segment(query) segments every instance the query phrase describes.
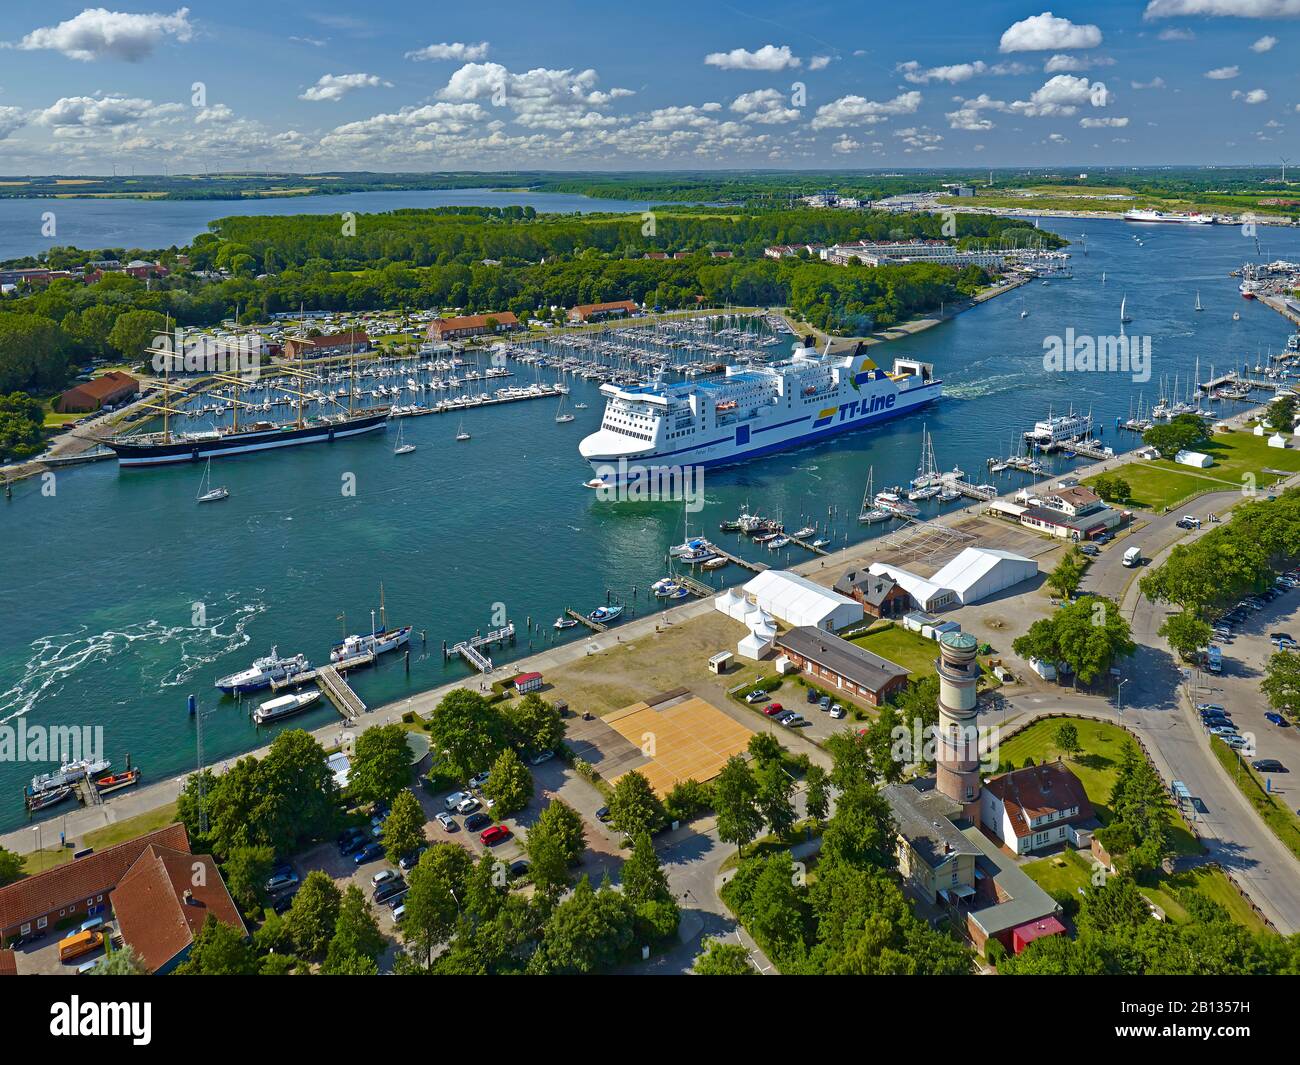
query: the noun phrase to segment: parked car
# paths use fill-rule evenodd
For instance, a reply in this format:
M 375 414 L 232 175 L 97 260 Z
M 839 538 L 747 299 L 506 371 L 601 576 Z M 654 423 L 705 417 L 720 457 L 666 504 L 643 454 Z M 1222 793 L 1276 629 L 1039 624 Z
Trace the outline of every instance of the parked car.
M 745 701 L 752 705 L 766 700 L 768 697 L 767 691 L 758 690 L 749 692 L 745 697 Z
M 265 890 L 269 893 L 275 894 L 298 884 L 298 875 L 291 870 L 287 873 L 283 872 L 272 875 L 265 883 Z
M 1210 703 L 1202 703 L 1196 705 L 1196 709 L 1202 713 L 1210 711 L 1226 712 L 1226 708 L 1220 704 Z
M 1239 733 L 1235 726 L 1231 724 L 1225 724 L 1223 725 L 1217 725 L 1209 729 L 1211 734 L 1222 738 L 1239 735 Z
M 390 880 L 397 879 L 399 875 L 396 871 L 390 868 L 386 868 L 373 874 L 371 878 L 372 888 L 375 888 L 384 883 Z
M 465 827 L 467 831 L 475 831 L 491 823 L 491 818 L 485 813 L 480 812 L 469 815 L 465 821 Z
M 609 807 L 607 806 L 602 806 L 596 810 L 594 815 L 599 822 L 606 823 L 610 821 L 611 817 Z
M 538 766 L 548 761 L 554 757 L 554 751 L 547 749 L 536 754 L 529 760 L 529 764 L 533 766 Z
M 435 819 L 447 833 L 455 832 L 458 827 L 456 822 L 449 812 L 441 812 L 436 815 Z
M 774 703 L 762 708 L 762 712 L 766 715 L 771 716 L 775 716 L 785 712 L 781 704 L 777 703 Z
M 783 726 L 790 728 L 797 727 L 807 720 L 802 715 L 797 713 L 792 713 L 782 717 L 780 721 Z
M 1222 741 L 1229 747 L 1235 750 L 1241 750 L 1245 749 L 1250 745 L 1244 737 L 1234 734 L 1221 737 Z
M 830 711 L 831 718 L 838 720 L 845 718 L 846 714 L 846 709 L 837 703 Z
M 831 700 L 829 696 L 821 696 L 818 701 L 819 708 L 822 710 L 828 710 L 831 704 Z
M 511 879 L 517 879 L 528 874 L 530 867 L 529 860 L 521 858 L 516 860 L 510 864 L 508 871 Z
M 380 843 L 372 841 L 367 843 L 365 847 L 356 853 L 353 857 L 354 864 L 359 866 L 378 859 L 384 855 L 384 848 Z
M 402 856 L 399 860 L 399 866 L 403 872 L 410 872 L 418 863 L 423 853 L 428 849 L 427 846 L 421 846 L 411 853 Z
M 399 878 L 388 881 L 378 886 L 373 893 L 375 903 L 384 903 L 400 894 L 404 893 L 408 889 L 405 879 Z
M 472 796 L 467 796 L 460 801 L 456 807 L 456 812 L 463 815 L 472 813 L 481 808 L 481 804 L 478 799 Z
M 297 894 L 296 886 L 293 890 L 282 893 L 273 897 L 271 904 L 274 913 L 282 915 L 290 909 Z
M 1269 712 L 1265 714 L 1265 719 L 1276 726 L 1281 727 L 1287 727 L 1288 723 L 1283 716 L 1275 712 Z
M 457 791 L 448 795 L 444 801 L 445 810 L 450 811 L 455 810 L 460 803 L 466 799 L 472 797 L 468 793 Z
M 820 698 L 819 693 L 814 688 L 808 688 L 806 691 L 806 701 L 811 704 L 818 702 Z
M 471 777 L 468 782 L 470 787 L 476 789 L 482 787 L 488 780 L 490 776 L 490 770 L 486 770 Z
M 1099 555 L 1099 548 L 1094 544 L 1084 544 L 1079 546 L 1080 553 L 1090 557 Z
M 492 846 L 502 842 L 510 836 L 510 831 L 506 826 L 498 824 L 490 827 L 481 832 L 479 837 L 482 844 L 488 846 Z
M 1259 772 L 1264 773 L 1286 772 L 1286 768 L 1279 760 L 1272 758 L 1257 759 L 1251 763 L 1252 768 Z

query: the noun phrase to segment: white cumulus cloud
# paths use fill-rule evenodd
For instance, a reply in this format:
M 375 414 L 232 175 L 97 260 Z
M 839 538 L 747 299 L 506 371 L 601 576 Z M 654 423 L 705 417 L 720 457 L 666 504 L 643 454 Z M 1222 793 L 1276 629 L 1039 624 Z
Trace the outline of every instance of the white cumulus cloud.
M 1247 104 L 1254 105 L 1267 102 L 1269 95 L 1266 90 L 1259 88 L 1247 91 L 1234 90 L 1232 94 L 1232 99 L 1237 100 L 1241 100 Z
M 1121 128 L 1126 127 L 1129 123 L 1129 117 L 1103 117 L 1099 118 L 1085 117 L 1080 120 L 1080 125 L 1085 128 Z
M 872 101 L 856 95 L 849 95 L 841 97 L 831 103 L 819 107 L 811 125 L 815 129 L 833 128 L 856 125 L 873 125 L 892 116 L 915 113 L 923 99 L 920 91 L 908 91 L 888 101 Z
M 1300 17 L 1300 0 L 1150 0 L 1144 12 L 1144 19 L 1194 16 L 1259 18 L 1277 18 Z
M 39 28 L 27 34 L 16 46 L 23 50 L 53 50 L 73 59 L 84 61 L 107 58 L 136 62 L 146 59 L 164 38 L 170 36 L 181 42 L 188 42 L 193 37 L 193 27 L 188 18 L 188 8 L 181 8 L 169 15 L 159 13 L 141 14 L 111 11 L 104 8 L 87 8 L 75 17 L 51 27 Z
M 322 76 L 317 83 L 300 94 L 299 99 L 311 101 L 338 101 L 355 89 L 369 87 L 392 87 L 392 83 L 388 82 L 376 75 L 361 73 L 339 75 L 327 74 Z
M 737 48 L 727 52 L 717 52 L 708 54 L 705 58 L 705 64 L 728 70 L 752 70 L 774 72 L 800 66 L 801 60 L 795 55 L 787 44 L 779 46 L 767 44 L 752 52 L 742 48 Z
M 784 94 L 778 90 L 769 88 L 741 94 L 730 105 L 731 110 L 745 116 L 751 121 L 763 124 L 780 124 L 796 120 L 800 113 L 797 109 L 790 107 Z
M 1238 66 L 1233 65 L 1214 69 L 1205 72 L 1204 77 L 1213 80 L 1229 80 L 1235 78 L 1239 75 L 1240 71 Z
M 1253 52 L 1260 53 L 1265 53 L 1270 51 L 1278 44 L 1278 38 L 1270 35 L 1265 35 L 1256 40 L 1250 47 Z
M 464 62 L 480 61 L 487 56 L 489 49 L 488 41 L 475 44 L 469 44 L 458 42 L 433 44 L 405 53 L 405 58 L 420 61 L 453 60 Z
M 1027 51 L 1060 51 L 1098 47 L 1102 41 L 1102 32 L 1096 25 L 1072 23 L 1069 19 L 1056 17 L 1049 11 L 1015 23 L 1002 34 L 999 50 L 1005 53 Z

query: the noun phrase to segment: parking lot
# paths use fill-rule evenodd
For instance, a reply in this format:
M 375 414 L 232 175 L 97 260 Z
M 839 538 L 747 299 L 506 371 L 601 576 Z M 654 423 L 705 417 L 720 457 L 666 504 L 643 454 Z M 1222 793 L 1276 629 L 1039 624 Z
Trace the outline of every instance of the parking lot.
M 1281 761 L 1287 772 L 1270 774 L 1274 792 L 1291 790 L 1290 776 L 1300 771 L 1300 731 L 1293 725 L 1280 726 L 1265 717 L 1272 711 L 1259 688 L 1269 657 L 1279 649 L 1269 636 L 1274 633 L 1300 634 L 1300 590 L 1287 590 L 1258 609 L 1249 609 L 1227 638 L 1217 637 L 1216 642 L 1221 650 L 1222 672 L 1216 675 L 1204 670 L 1195 670 L 1193 677 L 1193 702 L 1218 704 L 1224 707 L 1238 730 L 1251 746 L 1245 752 L 1250 759 L 1272 758 Z

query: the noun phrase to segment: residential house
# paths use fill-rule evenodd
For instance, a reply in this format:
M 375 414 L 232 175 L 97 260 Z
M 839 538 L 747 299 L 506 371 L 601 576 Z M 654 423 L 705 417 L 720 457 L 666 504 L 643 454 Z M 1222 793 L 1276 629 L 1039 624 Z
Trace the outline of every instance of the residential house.
M 439 318 L 431 322 L 426 331 L 427 338 L 432 341 L 445 341 L 489 334 L 499 331 L 512 330 L 520 327 L 516 315 L 512 312 L 492 312 L 492 313 Z
M 1082 845 L 1091 837 L 1086 828 L 1094 822 L 1094 812 L 1080 779 L 1060 761 L 1024 768 L 988 780 L 981 791 L 980 808 L 980 823 L 1008 849 L 1019 855 L 1066 843 Z

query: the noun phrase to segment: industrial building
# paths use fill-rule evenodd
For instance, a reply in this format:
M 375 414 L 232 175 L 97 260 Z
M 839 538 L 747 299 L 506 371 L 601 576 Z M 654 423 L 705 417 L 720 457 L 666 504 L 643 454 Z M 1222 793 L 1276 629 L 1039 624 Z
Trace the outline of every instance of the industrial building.
M 775 646 L 814 682 L 873 706 L 879 706 L 906 685 L 909 675 L 907 669 L 836 636 L 814 627 L 799 627 L 775 638 Z

